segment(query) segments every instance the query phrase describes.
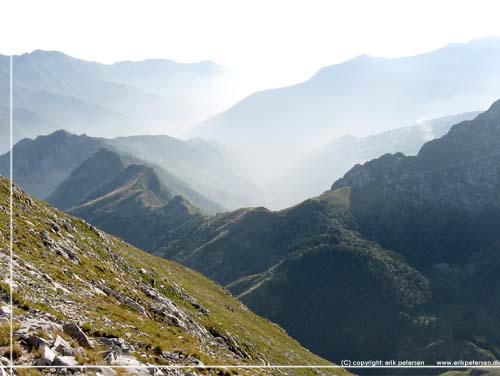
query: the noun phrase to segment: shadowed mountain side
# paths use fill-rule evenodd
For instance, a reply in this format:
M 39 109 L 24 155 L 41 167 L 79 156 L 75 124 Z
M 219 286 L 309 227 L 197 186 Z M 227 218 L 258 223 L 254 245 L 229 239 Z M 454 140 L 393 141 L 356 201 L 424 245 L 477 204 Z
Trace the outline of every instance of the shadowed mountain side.
M 14 181 L 30 194 L 43 199 L 53 192 L 57 185 L 62 181 L 87 158 L 104 146 L 103 139 L 89 137 L 85 135 L 77 136 L 63 130 L 59 130 L 47 136 L 40 136 L 35 139 L 24 139 L 15 144 L 13 150 L 13 157 Z M 10 152 L 0 156 L 0 175 L 9 176 L 9 166 Z
M 403 327 L 398 312 L 412 310 L 426 303 L 431 297 L 429 281 L 397 255 L 361 238 L 353 228 L 354 224 L 348 212 L 349 192 L 345 191 L 325 195 L 305 202 L 287 210 L 273 212 L 263 208 L 243 209 L 230 213 L 224 213 L 208 219 L 200 219 L 197 226 L 181 227 L 171 232 L 165 240 L 165 245 L 155 248 L 154 253 L 180 262 L 196 269 L 227 287 L 254 310 L 275 319 L 290 330 L 303 343 L 330 358 L 335 355 L 358 357 L 368 353 L 373 356 L 384 356 L 395 351 L 397 335 Z M 392 340 L 381 346 L 378 339 L 382 333 Z M 370 312 L 373 321 L 366 325 L 365 312 Z
M 496 236 L 500 218 L 500 125 L 500 101 L 494 103 L 489 110 L 481 114 L 473 120 L 463 122 L 455 126 L 444 137 L 426 143 L 417 156 L 407 157 L 401 154 L 387 155 L 355 167 L 333 185 L 332 189 L 351 187 L 351 211 L 356 217 L 365 235 L 378 241 L 383 245 L 399 251 L 421 262 L 443 262 L 450 263 L 469 258 L 471 254 L 488 245 Z
M 133 158 L 121 155 L 106 149 L 101 149 L 84 162 L 64 181 L 57 188 L 47 201 L 55 206 L 65 210 L 128 241 L 132 244 L 152 249 L 165 234 L 185 223 L 189 223 L 198 218 L 204 218 L 203 213 L 187 199 L 177 194 L 177 185 L 172 189 L 167 185 L 154 168 L 146 165 L 141 165 Z M 160 169 L 163 174 L 169 174 Z
M 105 181 L 125 168 L 125 164 L 119 155 L 107 149 L 101 149 L 86 160 L 71 173 L 71 178 L 63 181 L 46 200 L 59 209 L 65 210 L 78 205 L 78 203 L 87 201 L 85 198 L 88 193 Z

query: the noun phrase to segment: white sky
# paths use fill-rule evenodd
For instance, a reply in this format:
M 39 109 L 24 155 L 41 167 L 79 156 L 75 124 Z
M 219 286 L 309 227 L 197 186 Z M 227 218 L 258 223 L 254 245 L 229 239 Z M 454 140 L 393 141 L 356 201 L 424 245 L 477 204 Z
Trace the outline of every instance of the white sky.
M 0 53 L 7 54 L 28 52 L 36 49 L 59 50 L 80 58 L 109 63 L 120 60 L 138 60 L 146 58 L 167 58 L 184 62 L 213 60 L 245 76 L 253 89 L 280 86 L 305 80 L 321 67 L 342 61 L 361 53 L 390 57 L 409 55 L 433 50 L 451 42 L 462 42 L 489 35 L 500 35 L 500 1 L 489 0 L 461 1 L 358 0 L 332 1 L 306 0 L 300 1 L 286 0 L 155 0 L 4 0 L 1 6 L 0 25 Z

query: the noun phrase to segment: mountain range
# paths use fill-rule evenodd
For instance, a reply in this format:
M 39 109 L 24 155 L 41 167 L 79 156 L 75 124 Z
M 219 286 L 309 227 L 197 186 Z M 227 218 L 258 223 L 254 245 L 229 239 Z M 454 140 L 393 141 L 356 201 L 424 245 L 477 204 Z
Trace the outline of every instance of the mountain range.
M 57 124 L 44 129 L 44 134 L 56 129 L 64 128 L 75 133 L 89 133 L 99 136 L 112 136 L 148 133 L 183 133 L 187 126 L 221 110 L 233 100 L 230 94 L 231 76 L 226 69 L 210 61 L 189 64 L 179 63 L 169 60 L 153 59 L 135 62 L 127 61 L 110 64 L 103 64 L 77 59 L 60 52 L 38 50 L 14 57 L 13 103 L 15 111 L 23 112 L 15 120 L 14 143 L 25 137 L 38 136 L 41 124 L 34 124 L 33 118 L 42 119 L 46 123 Z M 9 82 L 9 56 L 0 55 L 0 82 Z M 0 92 L 1 98 L 8 98 L 8 85 L 1 85 Z M 7 116 L 7 103 L 2 103 L 0 113 L 3 118 Z M 224 95 L 214 95 L 214 93 L 229 93 Z
M 133 133 L 156 116 L 168 118 L 165 98 L 173 94 L 172 106 L 180 96 L 164 88 L 177 66 L 161 61 L 104 65 L 77 60 L 59 53 L 38 51 L 18 58 L 20 77 L 16 82 L 15 114 L 27 125 L 19 131 L 26 136 L 40 127 L 57 127 L 56 116 L 76 129 L 104 124 L 102 138 L 61 131 L 18 141 L 11 152 L 0 156 L 0 174 L 8 176 L 12 154 L 14 182 L 36 199 L 15 188 L 16 248 L 20 287 L 27 292 L 27 302 L 16 296 L 16 308 L 29 318 L 48 319 L 64 328 L 83 314 L 85 324 L 75 324 L 91 343 L 111 338 L 131 345 L 138 360 L 195 364 L 217 361 L 316 363 L 327 364 L 291 340 L 283 330 L 254 315 L 232 298 L 232 294 L 257 314 L 283 327 L 291 336 L 318 355 L 335 363 L 347 359 L 401 359 L 424 361 L 428 366 L 447 359 L 490 361 L 500 359 L 500 305 L 494 298 L 500 291 L 498 252 L 500 232 L 500 100 L 483 112 L 462 112 L 482 108 L 492 101 L 499 83 L 500 41 L 495 38 L 486 38 L 407 58 L 385 59 L 363 56 L 323 69 L 303 84 L 253 94 L 225 112 L 197 126 L 195 133 L 211 139 L 182 140 L 164 135 L 105 137 L 107 132 L 121 134 L 115 124 Z M 1 241 L 6 249 L 8 228 L 7 180 L 0 178 Z M 37 363 L 45 354 L 31 351 L 29 335 L 42 336 L 29 330 L 15 335 L 21 356 Z M 52 335 L 43 347 L 64 355 Z M 89 351 L 80 354 L 83 360 L 104 358 Z M 0 56 L 0 78 L 6 76 L 5 57 Z M 184 267 L 192 268 L 219 284 L 222 288 Z M 37 287 L 34 278 L 41 277 L 49 286 Z M 212 72 L 212 64 L 203 64 L 202 73 Z M 6 300 L 8 290 L 3 284 L 1 299 Z M 281 208 L 273 211 L 254 202 Z M 149 256 L 123 242 L 145 249 Z M 112 238 L 94 225 L 122 239 Z
M 35 139 L 24 139 L 15 144 L 13 151 L 14 180 L 29 193 L 41 199 L 45 199 L 78 167 L 93 154 L 103 148 L 116 151 L 122 155 L 128 155 L 127 159 L 134 159 L 137 163 L 152 166 L 164 183 L 178 194 L 182 194 L 203 210 L 213 213 L 220 211 L 225 207 L 234 208 L 247 205 L 249 200 L 255 202 L 262 193 L 256 187 L 239 176 L 237 166 L 231 163 L 229 157 L 223 147 L 201 140 L 184 141 L 166 136 L 139 136 L 110 139 L 92 137 L 85 135 L 74 135 L 62 129 L 45 136 L 39 136 Z M 9 176 L 9 164 L 10 152 L 0 156 L 0 175 Z M 116 172 L 111 169 L 108 174 Z
M 101 149 L 86 160 L 65 179 L 47 199 L 50 204 L 86 220 L 104 230 L 128 240 L 133 244 L 154 248 L 156 239 L 161 234 L 166 233 L 202 215 L 201 211 L 189 201 L 185 193 L 176 191 L 166 186 L 161 178 L 153 168 L 136 162 L 107 149 Z
M 257 92 L 240 101 L 227 110 L 197 125 L 194 130 L 195 135 L 212 138 L 226 143 L 262 149 L 271 154 L 276 150 L 295 148 L 297 153 L 305 148 L 318 147 L 328 140 L 346 135 L 363 136 L 415 123 L 421 119 L 429 119 L 474 110 L 483 110 L 497 98 L 500 73 L 500 38 L 489 37 L 462 44 L 452 44 L 428 53 L 402 58 L 383 58 L 361 55 L 345 62 L 322 68 L 307 81 L 292 86 Z
M 167 171 L 172 175 L 188 184 L 192 189 L 220 205 L 216 210 L 223 208 L 231 210 L 260 204 L 273 208 L 283 208 L 320 194 L 329 188 L 332 181 L 340 177 L 352 166 L 377 157 L 387 152 L 401 152 L 407 155 L 414 155 L 425 142 L 445 134 L 454 123 L 476 117 L 477 111 L 426 121 L 413 126 L 399 128 L 367 137 L 346 136 L 335 140 L 297 160 L 288 160 L 286 169 L 275 171 L 273 178 L 266 181 L 259 180 L 258 172 L 252 174 L 238 155 L 233 154 L 231 148 L 216 142 L 194 139 L 184 141 L 173 137 L 160 135 L 118 137 L 110 139 L 73 135 L 68 132 L 56 131 L 49 135 L 30 140 L 24 139 L 15 145 L 14 174 L 16 182 L 30 193 L 42 199 L 47 198 L 62 181 L 89 156 L 102 147 L 135 156 L 142 164 L 147 163 Z M 0 157 L 0 173 L 8 177 L 9 153 Z M 43 124 L 34 119 L 33 124 Z
M 295 338 L 319 355 L 332 360 L 371 358 L 424 360 L 428 365 L 444 359 L 494 360 L 500 357 L 497 313 L 499 308 L 496 302 L 488 298 L 499 293 L 497 251 L 499 243 L 500 208 L 500 100 L 473 119 L 461 122 L 440 138 L 425 143 L 417 155 L 387 154 L 351 169 L 326 192 L 285 210 L 271 211 L 262 207 L 241 209 L 210 216 L 195 213 L 185 224 L 154 234 L 149 232 L 147 240 L 136 239 L 150 253 L 178 261 L 201 272 L 226 287 L 255 312 L 281 325 Z M 131 231 L 125 239 L 135 237 Z
M 317 353 L 331 360 L 371 358 L 425 360 L 427 365 L 441 359 L 495 359 L 499 357 L 497 302 L 487 298 L 499 292 L 497 251 L 500 239 L 500 100 L 474 119 L 457 124 L 444 136 L 425 144 L 416 156 L 405 156 L 401 153 L 386 155 L 353 168 L 326 193 L 284 211 L 274 212 L 261 208 L 247 209 L 215 216 L 192 231 L 172 233 L 166 245 L 155 252 L 193 267 L 227 287 L 254 311 L 282 325 L 293 336 Z
M 276 179 L 270 183 L 270 189 L 274 195 L 272 201 L 273 207 L 286 207 L 302 201 L 310 197 L 317 196 L 330 188 L 332 182 L 343 176 L 353 165 L 363 163 L 387 153 L 393 153 L 400 152 L 406 155 L 416 155 L 424 143 L 433 139 L 441 137 L 447 133 L 452 126 L 464 120 L 470 120 L 477 116 L 480 112 L 470 112 L 424 121 L 413 126 L 403 127 L 364 137 L 346 136 L 334 140 L 322 147 L 308 154 L 294 163 L 291 167 L 280 173 L 276 173 Z M 284 187 L 282 181 L 288 182 Z
M 340 64 L 324 67 L 309 80 L 293 86 L 254 93 L 225 111 L 206 119 L 233 103 L 237 94 L 230 90 L 234 78 L 228 70 L 210 61 L 188 64 L 159 59 L 102 64 L 75 58 L 61 52 L 40 50 L 14 57 L 15 72 L 14 89 L 14 142 L 63 129 L 75 134 L 87 133 L 94 136 L 113 138 L 115 146 L 162 167 L 208 198 L 229 209 L 262 205 L 275 209 L 281 209 L 320 193 L 356 163 L 362 163 L 385 152 L 401 152 L 412 155 L 430 135 L 425 127 L 395 134 L 384 132 L 417 123 L 430 125 L 420 119 L 432 119 L 468 111 L 485 109 L 496 97 L 500 41 L 490 36 L 463 44 L 453 44 L 429 53 L 397 59 L 377 58 L 363 55 Z M 191 134 L 205 139 L 183 141 L 166 136 L 156 137 L 138 135 L 154 134 L 186 136 L 189 128 L 198 122 Z M 0 56 L 0 82 L 8 82 L 8 56 Z M 0 106 L 0 121 L 8 122 L 7 103 L 4 99 Z M 8 137 L 0 137 L 0 151 L 8 151 Z M 8 85 L 0 85 L 0 98 L 8 98 Z M 380 143 L 381 148 L 368 152 L 376 143 Z M 394 143 L 392 137 L 407 137 Z M 323 174 L 324 167 L 333 173 Z M 342 162 L 343 155 L 352 155 Z M 342 152 L 330 152 L 338 147 Z M 350 154 L 358 149 L 360 155 Z

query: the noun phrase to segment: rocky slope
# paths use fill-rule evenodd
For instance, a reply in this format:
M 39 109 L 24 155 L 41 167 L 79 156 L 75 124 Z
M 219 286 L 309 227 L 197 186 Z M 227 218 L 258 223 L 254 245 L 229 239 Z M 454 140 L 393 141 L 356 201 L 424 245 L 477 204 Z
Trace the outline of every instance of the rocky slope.
M 255 315 L 226 291 L 199 274 L 177 264 L 148 255 L 78 219 L 73 218 L 34 199 L 15 187 L 13 192 L 14 202 L 14 306 L 12 311 L 3 302 L 0 312 L 0 346 L 3 354 L 9 346 L 7 323 L 9 315 L 14 315 L 14 363 L 46 365 L 48 369 L 40 369 L 42 373 L 53 373 L 50 365 L 65 365 L 80 374 L 79 365 L 120 365 L 126 368 L 117 371 L 100 369 L 101 373 L 108 375 L 127 373 L 147 376 L 156 369 L 155 374 L 229 374 L 214 365 L 283 364 L 330 364 L 306 350 L 288 336 L 281 328 Z M 0 182 L 0 266 L 2 271 L 1 300 L 7 301 L 9 291 L 8 268 L 9 200 L 8 181 L 2 178 Z M 293 369 L 280 371 L 269 369 L 234 369 L 232 374 L 328 374 L 329 370 Z M 183 365 L 193 368 L 156 371 L 160 365 Z M 335 369 L 331 374 L 344 374 L 342 370 Z M 10 361 L 2 356 L 3 366 Z M 146 364 L 149 368 L 136 368 Z

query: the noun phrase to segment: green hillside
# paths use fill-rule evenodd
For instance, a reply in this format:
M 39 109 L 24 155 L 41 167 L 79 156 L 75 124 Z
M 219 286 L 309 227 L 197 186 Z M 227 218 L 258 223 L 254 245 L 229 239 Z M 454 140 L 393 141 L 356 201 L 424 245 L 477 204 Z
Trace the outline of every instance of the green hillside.
M 69 349 L 55 348 L 57 362 L 73 360 L 79 364 L 129 364 L 131 369 L 137 364 L 201 366 L 206 365 L 262 365 L 271 364 L 294 365 L 326 365 L 331 364 L 314 355 L 302 347 L 279 327 L 255 315 L 222 288 L 201 275 L 178 264 L 149 255 L 99 230 L 83 221 L 71 217 L 26 195 L 18 188 L 14 189 L 14 248 L 15 354 L 17 364 L 31 364 L 45 360 L 45 350 L 59 336 L 71 345 Z M 8 229 L 8 181 L 2 178 L 0 182 L 0 238 L 3 299 L 7 299 Z M 329 374 L 328 370 L 299 369 L 282 371 L 237 369 L 228 372 L 235 374 Z M 84 333 L 83 337 L 72 332 L 65 324 L 78 324 Z M 222 371 L 214 368 L 198 370 L 203 374 L 214 374 Z M 2 336 L 0 345 L 4 353 L 7 349 L 6 338 Z M 120 344 L 120 351 L 109 344 L 113 341 Z M 342 370 L 334 369 L 331 374 L 345 374 Z M 62 357 L 63 351 L 74 355 Z

